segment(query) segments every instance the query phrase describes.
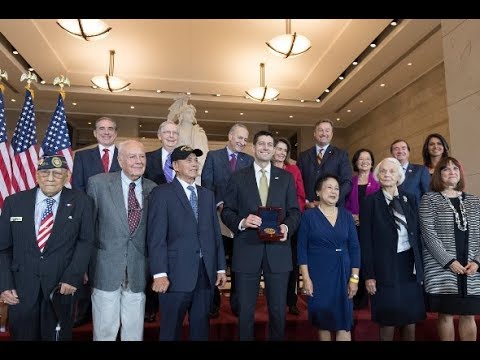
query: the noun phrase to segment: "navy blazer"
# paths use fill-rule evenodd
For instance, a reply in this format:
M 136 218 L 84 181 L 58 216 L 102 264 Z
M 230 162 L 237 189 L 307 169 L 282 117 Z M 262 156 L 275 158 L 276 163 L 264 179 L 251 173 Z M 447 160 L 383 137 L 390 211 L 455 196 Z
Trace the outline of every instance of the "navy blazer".
M 229 159 L 227 148 L 226 147 L 218 150 L 208 151 L 201 175 L 201 185 L 215 192 L 215 197 L 216 205 L 224 201 L 228 181 L 233 173 L 230 168 Z M 236 164 L 235 171 L 246 167 L 252 164 L 254 160 L 252 156 L 242 152 L 238 152 L 237 160 Z
M 20 192 L 7 197 L 3 206 L 0 222 L 0 293 L 6 290 L 15 289 L 24 308 L 28 308 L 37 302 L 41 290 L 46 301 L 50 293 L 59 282 L 64 282 L 77 288 L 81 286 L 91 256 L 94 239 L 93 210 L 93 201 L 83 192 L 63 187 L 51 234 L 42 253 L 37 245 L 34 216 L 36 195 L 38 187 L 29 190 Z
M 423 165 L 409 163 L 409 164 L 405 173 L 405 179 L 402 184 L 398 186 L 398 189 L 409 193 L 415 196 L 417 205 L 420 205 L 420 200 L 424 193 L 428 192 L 430 188 L 430 175 L 427 168 Z
M 146 153 L 146 169 L 144 175 L 144 177 L 155 182 L 157 185 L 167 183 L 166 178 L 163 171 L 162 160 L 162 148 Z
M 306 198 L 309 202 L 318 200 L 315 190 L 315 184 L 320 175 L 328 173 L 339 177 L 340 184 L 340 194 L 337 206 L 343 206 L 352 188 L 352 171 L 347 152 L 331 145 L 329 145 L 320 165 L 317 162 L 317 157 L 316 146 L 301 152 L 298 158 L 297 164 L 301 171 L 306 194 Z
M 159 273 L 167 273 L 170 284 L 168 291 L 183 292 L 190 292 L 194 290 L 197 282 L 201 248 L 203 259 L 210 283 L 213 290 L 217 279 L 217 271 L 226 269 L 224 248 L 213 193 L 209 190 L 197 185 L 198 201 L 198 224 L 186 193 L 176 177 L 172 182 L 155 187 L 149 195 L 149 206 L 147 228 L 147 240 L 150 270 L 152 275 Z
M 234 234 L 232 268 L 234 272 L 240 272 L 253 273 L 259 271 L 265 250 L 272 273 L 292 271 L 291 235 L 295 233 L 300 221 L 300 212 L 296 195 L 295 181 L 291 173 L 272 165 L 267 202 L 267 206 L 282 208 L 280 221 L 289 227 L 289 238 L 285 241 L 277 241 L 265 243 L 258 238 L 257 229 L 249 228 L 243 231 L 238 230 L 239 223 L 250 214 L 256 214 L 261 203 L 253 164 L 246 168 L 236 171 L 228 182 L 223 211 L 221 215 L 222 221 Z
M 75 153 L 73 166 L 72 181 L 72 188 L 86 191 L 88 180 L 91 176 L 104 172 L 103 164 L 100 155 L 99 146 L 96 147 L 79 151 Z M 118 149 L 115 147 L 113 158 L 109 171 L 110 174 L 121 170 L 118 160 Z
M 382 190 L 380 189 L 375 193 L 365 198 L 360 207 L 360 239 L 362 262 L 362 270 L 365 279 L 375 279 L 378 283 L 386 285 L 392 285 L 395 278 L 393 274 L 397 271 L 395 259 L 397 253 L 398 233 L 394 220 L 390 212 Z M 417 204 L 414 196 L 403 191 L 399 191 L 399 195 L 407 223 L 408 238 L 414 253 L 416 276 L 417 282 L 421 283 L 423 280 L 423 259 L 422 254 L 423 244 L 421 239 L 418 221 Z

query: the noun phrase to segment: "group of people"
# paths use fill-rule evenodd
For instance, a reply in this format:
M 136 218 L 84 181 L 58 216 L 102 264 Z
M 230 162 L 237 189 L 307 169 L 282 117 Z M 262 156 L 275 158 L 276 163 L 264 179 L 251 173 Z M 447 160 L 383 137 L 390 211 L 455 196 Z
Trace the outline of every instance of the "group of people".
M 461 164 L 448 154 L 448 144 L 440 134 L 429 134 L 423 148 L 424 166 L 409 163 L 410 145 L 400 138 L 391 144 L 391 155 L 374 167 L 374 155 L 368 148 L 356 151 L 350 164 L 347 152 L 331 144 L 334 126 L 328 119 L 317 122 L 314 131 L 315 146 L 301 153 L 296 164 L 290 160 L 291 142 L 262 130 L 253 135 L 253 157 L 243 152 L 250 134 L 243 124 L 232 125 L 225 148 L 207 152 L 199 186 L 196 182 L 203 150 L 179 143 L 179 126 L 168 119 L 159 126 L 160 149 L 146 153 L 143 144 L 131 139 L 114 146 L 118 127 L 113 119 L 102 117 L 95 124 L 96 147 L 75 154 L 71 189 L 65 186 L 69 179 L 68 165 L 61 155 L 47 155 L 40 161 L 36 172 L 37 188 L 8 196 L 0 217 L 0 300 L 10 306 L 10 333 L 13 340 L 71 340 L 74 310 L 80 311 L 81 292 L 87 305 L 91 300 L 94 340 L 143 340 L 144 320 L 155 321 L 157 309 L 160 313 L 160 340 L 181 340 L 184 316 L 188 315 L 190 340 L 208 340 L 210 318 L 218 316 L 220 292 L 227 282 L 226 267 L 231 266 L 231 310 L 238 318 L 238 340 L 254 340 L 254 315 L 261 277 L 264 281 L 268 307 L 270 340 L 284 340 L 287 310 L 296 315 L 298 269 L 302 273 L 303 295 L 307 296 L 309 319 L 318 330 L 319 339 L 351 340 L 354 306 L 365 307 L 370 299 L 372 320 L 380 325 L 380 340 L 392 340 L 397 326 L 402 340 L 415 340 L 415 324 L 425 318 L 426 310 L 438 312 L 438 331 L 441 340 L 455 339 L 453 316 L 458 314 L 460 340 L 476 340 L 475 314 L 480 314 L 480 198 L 465 192 L 465 181 Z M 261 209 L 275 212 L 278 221 L 266 229 Z M 262 235 L 274 231 L 274 240 Z

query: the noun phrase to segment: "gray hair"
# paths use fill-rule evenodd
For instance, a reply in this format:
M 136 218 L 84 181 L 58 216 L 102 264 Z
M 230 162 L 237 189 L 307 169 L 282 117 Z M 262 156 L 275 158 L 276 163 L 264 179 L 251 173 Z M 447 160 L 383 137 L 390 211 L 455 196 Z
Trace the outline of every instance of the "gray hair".
M 157 134 L 160 134 L 165 127 L 169 124 L 176 126 L 178 133 L 178 125 L 174 122 L 170 120 L 166 120 L 161 123 L 158 129 Z
M 228 133 L 229 134 L 231 134 L 235 132 L 237 128 L 241 128 L 245 129 L 248 133 L 248 129 L 244 124 L 238 123 L 237 123 L 233 125 L 230 129 Z
M 145 149 L 144 144 L 137 140 L 133 139 L 128 139 L 124 141 L 123 141 L 117 145 L 118 150 L 118 154 L 119 158 L 123 154 L 125 147 L 132 143 L 134 143 L 139 144 L 143 149 L 145 153 Z
M 398 174 L 397 186 L 401 185 L 404 182 L 405 178 L 405 174 L 403 170 L 403 168 L 399 161 L 396 158 L 392 157 L 389 157 L 385 158 L 381 161 L 378 164 L 375 168 L 373 173 L 375 180 L 379 182 L 379 180 L 378 176 L 380 168 L 383 164 L 385 162 L 389 162 L 397 166 L 397 171 L 399 175 Z

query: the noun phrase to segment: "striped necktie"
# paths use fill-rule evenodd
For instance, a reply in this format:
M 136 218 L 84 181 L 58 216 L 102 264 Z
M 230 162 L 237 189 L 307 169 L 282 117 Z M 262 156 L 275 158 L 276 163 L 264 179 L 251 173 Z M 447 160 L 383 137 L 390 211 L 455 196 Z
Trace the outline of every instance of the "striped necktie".
M 54 222 L 53 211 L 53 206 L 56 201 L 52 198 L 46 198 L 45 201 L 48 204 L 42 214 L 41 221 L 37 237 L 37 244 L 41 252 L 43 252 L 44 248 L 51 233 L 53 226 Z

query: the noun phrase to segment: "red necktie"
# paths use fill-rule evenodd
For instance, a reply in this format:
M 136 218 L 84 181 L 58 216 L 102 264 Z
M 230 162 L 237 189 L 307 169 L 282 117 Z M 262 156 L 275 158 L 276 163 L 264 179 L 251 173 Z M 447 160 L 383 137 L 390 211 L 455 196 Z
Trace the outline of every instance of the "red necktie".
M 46 208 L 43 212 L 39 229 L 37 237 L 37 244 L 43 253 L 44 248 L 51 233 L 53 226 L 54 222 L 53 213 L 53 206 L 56 201 L 52 198 L 46 198 L 45 200 L 47 204 Z
M 105 148 L 104 150 L 103 148 L 104 153 L 102 157 L 102 161 L 105 174 L 109 172 L 109 149 Z
M 236 153 L 232 153 L 231 156 L 231 158 L 229 162 L 230 164 L 230 168 L 233 173 L 235 171 L 237 158 L 236 157 Z
M 138 201 L 135 194 L 135 188 L 136 184 L 132 181 L 129 185 L 128 200 L 128 222 L 129 228 L 131 235 L 135 231 L 139 224 L 141 216 L 141 209 Z

